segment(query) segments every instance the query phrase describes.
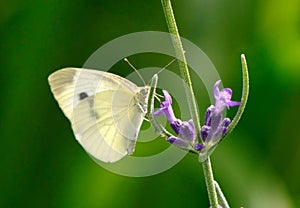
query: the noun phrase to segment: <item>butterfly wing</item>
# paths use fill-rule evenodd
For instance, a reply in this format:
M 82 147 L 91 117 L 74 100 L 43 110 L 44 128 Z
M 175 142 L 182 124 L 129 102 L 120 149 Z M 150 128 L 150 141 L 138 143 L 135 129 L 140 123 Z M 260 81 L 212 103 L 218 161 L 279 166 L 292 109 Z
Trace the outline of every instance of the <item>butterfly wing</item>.
M 53 93 L 61 108 L 66 116 L 71 122 L 73 130 L 78 141 L 89 154 L 96 159 L 105 162 L 114 162 L 133 152 L 139 130 L 147 110 L 147 101 L 149 93 L 149 87 L 138 87 L 128 80 L 116 75 L 106 72 L 85 69 L 71 68 L 66 68 L 55 72 L 49 76 L 49 82 Z

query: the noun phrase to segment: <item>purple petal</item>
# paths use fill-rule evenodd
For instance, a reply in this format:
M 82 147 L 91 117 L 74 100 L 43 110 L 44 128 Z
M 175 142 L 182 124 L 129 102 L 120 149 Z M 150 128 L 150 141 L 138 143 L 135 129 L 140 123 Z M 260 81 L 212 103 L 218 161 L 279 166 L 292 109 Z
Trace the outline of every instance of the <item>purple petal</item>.
M 173 121 L 177 120 L 174 114 L 172 107 L 171 106 L 167 108 L 164 112 L 165 116 L 170 123 L 175 122 Z
M 205 116 L 205 125 L 206 125 L 210 126 L 211 122 L 211 116 L 213 111 L 214 113 L 215 107 L 216 106 L 211 105 L 207 110 Z
M 227 131 L 227 127 L 224 126 L 222 129 L 222 137 Z
M 174 137 L 170 137 L 166 140 L 172 144 L 180 148 L 185 149 L 190 149 L 190 144 L 179 138 Z
M 192 142 L 196 137 L 194 125 L 192 120 L 187 121 L 189 122 L 183 121 L 181 127 L 180 125 L 178 136 L 185 141 Z
M 170 106 L 172 103 L 172 99 L 170 95 L 167 90 L 162 90 L 165 98 L 165 102 L 167 102 Z
M 222 112 L 226 106 L 228 108 L 230 107 L 240 105 L 240 102 L 232 101 L 231 100 L 232 94 L 232 90 L 229 88 L 225 88 L 220 91 L 219 88 L 219 87 L 221 80 L 219 80 L 215 83 L 214 87 L 214 91 L 215 103 L 216 109 L 218 112 Z
M 215 131 L 218 127 L 222 121 L 222 111 L 215 111 L 212 115 L 211 120 L 211 124 L 210 126 L 213 131 Z
M 237 106 L 241 104 L 241 102 L 234 101 L 230 101 L 226 103 L 228 108 L 230 107 Z
M 159 109 L 154 112 L 153 113 L 154 116 L 156 116 L 160 115 L 164 113 L 164 109 Z
M 230 101 L 230 100 L 232 96 L 232 90 L 229 88 L 225 88 L 221 90 L 220 93 L 220 98 L 222 98 L 226 101 L 224 102 Z
M 176 118 L 174 114 L 171 104 L 172 104 L 172 99 L 168 92 L 165 90 L 163 90 L 164 95 L 165 97 L 165 101 L 163 101 L 160 105 L 160 109 L 159 109 L 153 113 L 154 116 L 158 116 L 159 115 L 164 114 L 164 115 L 171 124 L 173 122 L 177 119 Z
M 179 134 L 180 126 L 182 125 L 182 121 L 178 119 L 177 119 L 170 124 L 172 128 L 176 134 Z
M 167 139 L 168 141 L 169 142 L 172 144 L 174 143 L 177 138 L 175 137 L 170 137 Z
M 220 125 L 216 130 L 213 135 L 212 140 L 216 143 L 220 141 L 225 133 L 227 132 L 227 127 L 226 127 L 222 125 Z
M 225 118 L 222 122 L 221 126 L 222 125 L 226 127 L 230 124 L 231 120 L 229 118 Z
M 204 143 L 208 135 L 208 133 L 210 129 L 210 127 L 205 125 L 203 126 L 202 127 L 200 131 L 200 135 L 203 142 L 204 140 Z
M 218 99 L 219 97 L 220 89 L 219 91 L 219 86 L 221 82 L 221 80 L 220 80 L 216 81 L 216 83 L 214 85 L 214 95 L 215 99 Z
M 227 132 L 227 128 L 231 121 L 229 118 L 225 118 L 225 120 L 224 118 L 221 124 L 220 123 L 220 128 L 222 128 L 222 135 L 223 135 Z
M 194 126 L 193 120 L 191 118 L 188 122 L 188 124 L 192 127 L 190 128 L 195 129 Z
M 196 151 L 200 151 L 205 148 L 205 145 L 200 143 L 196 143 L 194 146 L 194 148 Z

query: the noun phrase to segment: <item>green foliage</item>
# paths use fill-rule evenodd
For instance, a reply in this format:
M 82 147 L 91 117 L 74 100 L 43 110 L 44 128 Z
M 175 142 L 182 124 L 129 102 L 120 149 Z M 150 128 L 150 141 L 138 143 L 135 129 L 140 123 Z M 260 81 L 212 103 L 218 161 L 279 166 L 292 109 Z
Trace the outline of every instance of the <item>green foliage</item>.
M 167 30 L 160 1 L 102 1 L 84 0 L 68 1 L 7 1 L 0 3 L 0 79 L 2 94 L 0 101 L 0 146 L 1 150 L 0 195 L 0 207 L 181 207 L 209 207 L 201 168 L 197 162 L 198 158 L 190 154 L 176 166 L 162 174 L 146 178 L 128 178 L 112 174 L 94 163 L 76 142 L 67 119 L 63 115 L 52 96 L 46 78 L 51 72 L 66 66 L 81 66 L 93 51 L 110 40 L 128 33 L 147 30 Z M 299 91 L 299 61 L 299 45 L 300 37 L 295 34 L 299 29 L 296 23 L 295 9 L 299 3 L 295 1 L 276 3 L 269 1 L 259 4 L 254 1 L 175 1 L 173 5 L 181 35 L 195 43 L 206 52 L 218 69 L 225 85 L 234 90 L 233 100 L 238 100 L 241 87 L 240 54 L 245 52 L 251 78 L 251 90 L 245 112 L 234 132 L 222 142 L 212 157 L 215 175 L 232 207 L 300 207 L 300 177 L 299 161 L 300 157 L 300 135 L 297 128 L 300 102 Z M 140 65 L 151 66 L 161 60 L 145 59 L 140 55 L 133 63 L 138 69 Z M 205 91 L 201 83 L 194 83 L 194 90 Z M 201 119 L 203 122 L 204 109 L 209 106 L 199 106 Z M 276 11 L 286 11 L 281 15 L 276 15 Z M 292 43 L 284 44 L 292 36 Z

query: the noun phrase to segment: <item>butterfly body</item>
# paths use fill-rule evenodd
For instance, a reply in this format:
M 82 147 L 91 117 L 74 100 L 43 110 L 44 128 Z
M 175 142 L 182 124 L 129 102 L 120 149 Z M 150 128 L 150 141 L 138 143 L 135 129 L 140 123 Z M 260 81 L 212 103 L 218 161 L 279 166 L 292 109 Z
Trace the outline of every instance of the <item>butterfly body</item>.
M 147 112 L 148 101 L 150 90 L 150 86 L 139 87 L 127 79 L 111 73 L 94 70 L 78 68 L 65 68 L 55 72 L 49 76 L 48 80 L 53 94 L 64 114 L 70 120 L 76 139 L 90 155 L 98 161 L 109 162 L 116 162 L 125 156 L 133 152 L 140 127 Z

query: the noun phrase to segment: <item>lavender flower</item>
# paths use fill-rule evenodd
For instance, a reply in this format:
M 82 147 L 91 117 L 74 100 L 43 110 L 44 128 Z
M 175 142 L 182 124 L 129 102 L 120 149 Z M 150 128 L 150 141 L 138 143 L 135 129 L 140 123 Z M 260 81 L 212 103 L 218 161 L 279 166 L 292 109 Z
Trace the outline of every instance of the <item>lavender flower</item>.
M 176 118 L 173 111 L 171 104 L 172 104 L 172 99 L 168 92 L 164 89 L 163 92 L 165 99 L 160 105 L 160 109 L 159 109 L 153 113 L 154 116 L 158 116 L 163 114 L 167 119 L 175 133 L 179 136 L 178 137 L 172 136 L 167 139 L 170 143 L 180 148 L 189 150 L 192 148 L 192 144 L 194 143 L 196 136 L 194 125 L 192 120 L 186 121 L 180 121 L 182 120 Z
M 165 101 L 163 101 L 160 105 L 160 109 L 159 109 L 153 113 L 154 116 L 158 116 L 159 115 L 164 114 L 164 115 L 170 123 L 171 124 L 175 122 L 177 120 L 175 116 L 171 105 L 172 103 L 172 99 L 168 92 L 165 90 L 163 90 L 164 98 L 165 96 Z
M 152 114 L 155 116 L 164 115 L 167 119 L 171 127 L 178 136 L 170 136 L 167 140 L 172 144 L 180 148 L 190 150 L 194 149 L 195 150 L 203 153 L 209 150 L 217 144 L 223 137 L 227 131 L 227 128 L 231 121 L 229 118 L 223 118 L 222 114 L 225 108 L 236 106 L 241 104 L 239 103 L 241 102 L 231 101 L 232 94 L 232 90 L 229 88 L 225 88 L 220 91 L 219 87 L 221 80 L 219 80 L 214 84 L 214 89 L 215 105 L 211 105 L 207 110 L 205 116 L 205 122 L 200 131 L 200 135 L 202 142 L 195 144 L 196 134 L 194 124 L 192 120 L 186 121 L 182 121 L 176 118 L 173 111 L 172 106 L 172 98 L 166 90 L 163 90 L 163 92 L 165 99 L 160 105 L 159 109 Z
M 219 142 L 223 137 L 227 130 L 227 128 L 231 121 L 228 117 L 223 119 L 222 112 L 225 110 L 223 109 L 235 106 L 240 105 L 241 102 L 231 101 L 232 94 L 232 90 L 229 88 L 225 88 L 219 91 L 219 87 L 221 80 L 219 80 L 214 84 L 214 89 L 215 105 L 211 105 L 207 110 L 205 116 L 205 125 L 203 125 L 200 131 L 200 135 L 203 142 L 203 144 L 197 144 L 193 147 L 198 151 L 200 151 L 205 147 L 209 148 L 213 146 Z
M 226 106 L 227 108 L 235 106 L 240 105 L 240 102 L 232 101 L 231 100 L 232 94 L 232 90 L 229 88 L 224 88 L 224 89 L 220 91 L 219 88 L 219 86 L 221 82 L 221 80 L 219 80 L 215 83 L 214 88 L 214 96 L 216 101 L 215 105 L 217 110 L 219 111 L 223 111 Z

